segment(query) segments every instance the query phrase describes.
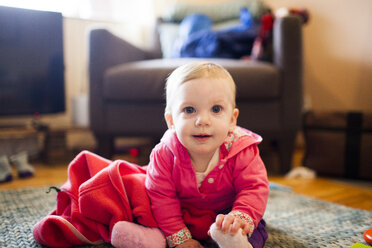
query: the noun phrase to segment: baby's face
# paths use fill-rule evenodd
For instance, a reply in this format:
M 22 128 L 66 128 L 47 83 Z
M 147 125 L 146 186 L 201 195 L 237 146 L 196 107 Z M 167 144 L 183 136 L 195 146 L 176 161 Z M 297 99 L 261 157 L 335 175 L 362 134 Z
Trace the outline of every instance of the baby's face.
M 234 100 L 233 91 L 231 86 L 231 82 L 224 78 L 209 78 L 205 77 L 191 80 L 181 84 L 175 92 L 174 102 L 172 104 L 172 110 L 171 114 L 166 114 L 166 120 L 169 127 L 174 129 L 180 142 L 186 147 L 191 157 L 201 155 L 213 155 L 216 150 L 224 141 L 228 134 L 236 125 L 238 110 L 234 108 Z

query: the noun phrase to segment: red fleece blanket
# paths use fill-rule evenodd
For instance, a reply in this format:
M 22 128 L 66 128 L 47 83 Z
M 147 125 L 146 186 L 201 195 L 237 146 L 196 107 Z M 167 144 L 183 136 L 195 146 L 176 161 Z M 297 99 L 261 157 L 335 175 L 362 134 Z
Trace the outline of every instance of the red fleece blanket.
M 34 237 L 38 243 L 54 247 L 64 247 L 87 244 L 98 244 L 104 242 L 110 242 L 111 231 L 115 223 L 122 220 L 131 221 L 135 221 L 145 226 L 156 227 L 157 225 L 151 213 L 149 198 L 146 193 L 144 183 L 146 170 L 140 166 L 124 161 L 110 161 L 90 152 L 84 151 L 77 156 L 70 164 L 68 170 L 68 180 L 61 188 L 57 195 L 57 205 L 55 210 L 36 224 L 33 231 Z
M 158 227 L 151 213 L 150 202 L 145 189 L 146 168 L 122 160 L 110 161 L 88 151 L 83 151 L 68 165 L 68 180 L 60 189 L 57 195 L 57 202 L 56 209 L 36 224 L 33 230 L 34 239 L 39 243 L 51 247 L 68 247 L 77 245 L 98 244 L 105 242 L 110 242 L 112 228 L 119 221 L 126 221 L 135 222 L 150 227 Z M 183 206 L 184 221 L 195 238 L 203 239 L 208 238 L 207 232 L 210 226 L 214 221 L 216 215 L 213 211 L 196 209 L 191 206 Z

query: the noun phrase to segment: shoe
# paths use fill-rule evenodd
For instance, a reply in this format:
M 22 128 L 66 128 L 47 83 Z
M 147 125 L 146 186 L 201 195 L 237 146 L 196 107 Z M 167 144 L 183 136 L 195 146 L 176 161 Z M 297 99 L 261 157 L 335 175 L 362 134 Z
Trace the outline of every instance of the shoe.
M 35 171 L 31 164 L 29 164 L 28 160 L 28 156 L 27 152 L 23 151 L 10 157 L 10 161 L 15 165 L 18 172 L 18 177 L 23 178 L 25 178 L 30 177 L 34 175 Z
M 8 182 L 12 180 L 13 179 L 11 166 L 10 166 L 8 158 L 4 155 L 2 156 L 0 156 L 0 183 Z

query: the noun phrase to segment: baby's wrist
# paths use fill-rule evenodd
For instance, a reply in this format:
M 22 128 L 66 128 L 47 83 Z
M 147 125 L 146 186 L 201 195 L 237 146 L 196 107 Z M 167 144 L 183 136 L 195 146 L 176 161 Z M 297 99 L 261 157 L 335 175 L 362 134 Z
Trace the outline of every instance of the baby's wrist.
M 236 218 L 238 218 L 242 220 L 246 223 L 249 228 L 247 229 L 249 230 L 247 234 L 250 237 L 253 232 L 255 228 L 255 226 L 252 218 L 246 213 L 237 210 L 233 210 L 227 215 L 230 215 Z
M 166 237 L 167 242 L 170 248 L 171 247 L 175 247 L 183 243 L 188 240 L 192 239 L 192 237 L 191 233 L 188 229 L 187 226 L 179 231 Z

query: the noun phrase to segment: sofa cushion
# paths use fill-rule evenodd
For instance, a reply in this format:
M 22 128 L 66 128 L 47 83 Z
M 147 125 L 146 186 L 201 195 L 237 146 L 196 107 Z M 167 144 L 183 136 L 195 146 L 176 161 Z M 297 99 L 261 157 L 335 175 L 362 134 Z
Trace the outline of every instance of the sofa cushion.
M 151 102 L 163 102 L 165 98 L 164 95 L 164 88 L 166 79 L 173 70 L 179 66 L 188 62 L 195 61 L 203 61 L 203 59 L 189 58 L 181 58 L 179 59 L 161 59 L 133 62 L 124 64 L 111 68 L 105 73 L 103 93 L 105 99 L 110 100 L 117 101 L 142 102 L 146 101 Z M 253 61 L 249 61 L 229 59 L 210 59 L 210 60 L 223 66 L 230 72 L 237 86 L 237 102 L 275 98 L 279 97 L 279 80 L 280 74 L 277 68 L 268 63 Z M 251 79 L 248 81 L 244 80 L 247 78 Z

